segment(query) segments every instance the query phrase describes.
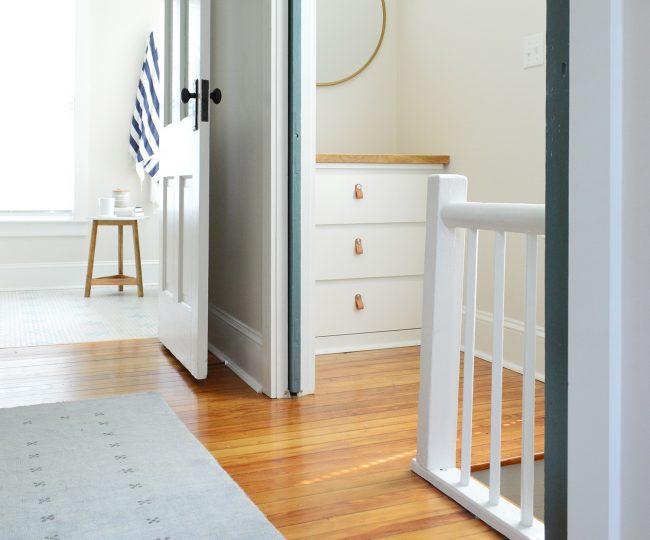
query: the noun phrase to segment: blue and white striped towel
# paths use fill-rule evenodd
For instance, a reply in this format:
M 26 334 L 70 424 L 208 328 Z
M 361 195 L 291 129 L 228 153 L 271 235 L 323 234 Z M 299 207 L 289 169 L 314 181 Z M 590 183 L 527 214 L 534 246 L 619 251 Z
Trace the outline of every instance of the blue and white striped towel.
M 158 62 L 158 55 L 153 32 L 149 36 L 141 74 L 136 95 L 135 106 L 131 123 L 129 146 L 136 163 L 136 170 L 141 180 L 145 179 L 145 172 L 152 180 L 152 195 L 155 190 L 153 184 L 159 171 L 159 159 L 160 105 L 159 101 L 160 83 L 160 74 Z

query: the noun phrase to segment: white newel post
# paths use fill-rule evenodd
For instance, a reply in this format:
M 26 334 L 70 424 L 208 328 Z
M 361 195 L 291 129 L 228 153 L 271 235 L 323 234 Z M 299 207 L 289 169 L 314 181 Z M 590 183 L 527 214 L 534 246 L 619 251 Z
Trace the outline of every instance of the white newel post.
M 447 227 L 443 221 L 441 210 L 449 204 L 467 202 L 467 178 L 459 175 L 434 175 L 429 178 L 427 202 L 427 223 L 423 293 L 423 306 L 420 372 L 420 392 L 418 416 L 417 454 L 416 459 L 419 466 L 431 471 L 456 467 L 456 458 L 461 319 L 462 315 L 462 279 L 464 267 L 464 230 Z

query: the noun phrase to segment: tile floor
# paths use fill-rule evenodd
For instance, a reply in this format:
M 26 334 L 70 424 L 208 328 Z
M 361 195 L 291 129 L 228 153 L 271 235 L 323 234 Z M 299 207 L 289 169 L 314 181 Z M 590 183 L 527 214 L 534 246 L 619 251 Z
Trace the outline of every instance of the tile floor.
M 138 298 L 134 287 L 126 287 L 124 292 L 119 292 L 113 287 L 94 287 L 90 298 L 84 298 L 82 289 L 0 292 L 0 348 L 33 346 L 124 339 L 157 337 L 158 328 L 158 301 L 156 288 L 146 288 L 144 298 Z

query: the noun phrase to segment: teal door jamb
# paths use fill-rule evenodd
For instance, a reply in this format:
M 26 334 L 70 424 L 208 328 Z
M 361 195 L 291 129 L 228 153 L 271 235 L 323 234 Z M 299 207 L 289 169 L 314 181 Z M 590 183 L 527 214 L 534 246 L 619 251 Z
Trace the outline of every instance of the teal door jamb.
M 546 171 L 546 243 L 545 302 L 546 307 L 545 350 L 546 365 L 545 371 L 545 537 L 550 540 L 565 540 L 567 536 L 567 441 L 568 437 L 567 418 L 568 388 L 568 230 L 569 172 L 569 42 L 570 2 L 566 0 L 547 0 L 547 52 Z
M 289 323 L 288 350 L 288 388 L 291 395 L 296 397 L 301 391 L 301 0 L 289 0 L 289 145 L 289 256 L 288 319 Z

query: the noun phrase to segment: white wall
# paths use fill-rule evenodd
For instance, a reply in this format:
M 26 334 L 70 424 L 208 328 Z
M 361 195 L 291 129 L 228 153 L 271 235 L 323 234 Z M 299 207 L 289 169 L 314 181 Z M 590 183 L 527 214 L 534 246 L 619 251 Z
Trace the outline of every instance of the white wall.
M 387 25 L 383 44 L 375 60 L 358 76 L 344 84 L 327 87 L 319 87 L 317 91 L 317 152 L 325 153 L 395 153 L 397 149 L 397 34 L 398 4 L 406 0 L 387 0 Z M 377 28 L 368 28 L 369 33 L 376 34 Z
M 263 49 L 262 34 L 263 14 L 258 2 L 239 2 L 232 0 L 218 0 L 213 3 L 212 15 L 213 23 L 212 70 L 213 86 L 220 86 L 224 96 L 222 104 L 212 108 L 211 135 L 211 289 L 211 301 L 247 325 L 260 332 L 262 323 L 261 299 L 262 265 L 261 239 L 262 224 L 263 132 L 262 127 L 264 95 L 262 82 L 263 66 Z
M 335 87 L 337 102 L 334 110 L 328 88 L 318 88 L 318 152 L 338 152 L 450 154 L 452 160 L 447 171 L 469 177 L 469 200 L 481 201 L 544 203 L 545 188 L 545 66 L 523 69 L 523 40 L 526 35 L 544 32 L 546 3 L 539 0 L 505 0 L 497 4 L 467 0 L 401 0 L 392 5 L 388 17 L 391 40 L 385 55 L 392 60 L 390 65 L 377 66 L 374 80 L 359 78 Z M 506 315 L 510 320 L 506 331 L 505 358 L 517 364 L 523 353 L 521 325 L 524 299 L 524 240 L 511 234 L 508 240 Z M 477 348 L 487 354 L 491 349 L 492 273 L 493 234 L 483 232 L 479 264 L 478 308 L 482 313 L 477 325 Z M 543 286 L 544 247 L 542 239 L 540 246 L 538 313 L 538 373 L 543 374 L 544 357 Z M 395 88 L 395 107 L 385 102 L 391 96 L 385 96 L 380 105 L 366 98 L 374 87 Z M 380 129 L 369 121 L 374 115 L 386 119 Z
M 467 0 L 404 0 L 399 4 L 398 25 L 398 152 L 448 154 L 452 157 L 447 172 L 465 175 L 469 180 L 468 200 L 481 201 L 543 203 L 545 191 L 545 66 L 523 69 L 523 36 L 546 31 L 546 2 L 538 0 L 505 0 L 497 4 Z M 506 317 L 513 319 L 506 332 L 504 356 L 512 362 L 518 362 L 523 350 L 520 326 L 524 311 L 524 240 L 518 235 L 508 235 Z M 492 272 L 493 234 L 482 233 L 479 261 L 478 308 L 484 314 L 477 324 L 477 348 L 485 353 L 491 352 Z M 543 289 L 544 246 L 541 241 L 540 249 L 538 311 L 538 373 L 544 372 Z
M 111 196 L 112 189 L 118 187 L 130 189 L 133 203 L 144 206 L 147 214 L 152 215 L 147 193 L 140 193 L 140 182 L 135 172 L 128 148 L 130 121 L 148 33 L 159 28 L 159 0 L 112 0 L 108 2 L 79 2 L 78 15 L 79 39 L 77 109 L 77 184 L 75 210 L 81 218 L 96 212 L 98 197 Z M 62 285 L 71 283 L 62 276 L 72 273 L 80 276 L 78 286 L 83 287 L 84 268 L 88 253 L 88 235 L 78 237 L 0 238 L 0 276 L 16 276 L 41 273 L 61 277 Z M 148 281 L 157 280 L 158 241 L 156 219 L 141 224 L 140 237 L 143 261 L 147 261 L 146 269 Z M 99 263 L 117 261 L 116 233 L 111 229 L 100 230 L 96 259 Z M 129 233 L 125 245 L 125 259 L 133 260 Z M 38 281 L 25 279 L 26 287 Z M 56 285 L 51 279 L 38 282 Z M 57 83 L 49 80 L 45 86 Z

